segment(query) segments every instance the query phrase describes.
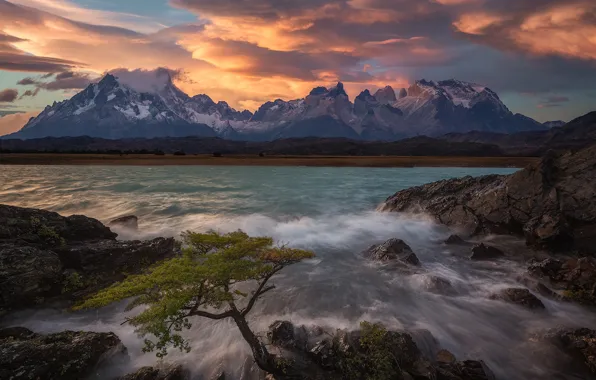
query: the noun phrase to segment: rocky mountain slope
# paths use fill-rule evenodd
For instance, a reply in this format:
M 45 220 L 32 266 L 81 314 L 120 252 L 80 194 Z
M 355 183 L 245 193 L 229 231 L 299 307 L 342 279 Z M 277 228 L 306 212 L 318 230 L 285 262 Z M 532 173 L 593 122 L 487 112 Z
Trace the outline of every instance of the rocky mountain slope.
M 115 76 L 108 74 L 101 81 L 90 85 L 72 98 L 49 106 L 17 132 L 7 137 L 21 139 L 86 135 L 113 139 L 136 137 L 217 136 L 229 139 L 256 141 L 301 137 L 338 137 L 369 140 L 393 140 L 420 135 L 435 136 L 453 132 L 481 131 L 507 133 L 530 130 L 543 130 L 547 127 L 521 114 L 513 114 L 492 90 L 480 85 L 454 80 L 436 82 L 421 80 L 406 89 L 400 89 L 397 93 L 389 86 L 377 91 L 374 95 L 366 89 L 351 102 L 341 82 L 332 88 L 316 87 L 305 98 L 288 101 L 279 99 L 264 104 L 253 114 L 248 111 L 237 111 L 224 102 L 215 102 L 206 95 L 188 96 L 176 87 L 168 75 L 164 83 L 148 92 L 141 92 L 120 82 Z

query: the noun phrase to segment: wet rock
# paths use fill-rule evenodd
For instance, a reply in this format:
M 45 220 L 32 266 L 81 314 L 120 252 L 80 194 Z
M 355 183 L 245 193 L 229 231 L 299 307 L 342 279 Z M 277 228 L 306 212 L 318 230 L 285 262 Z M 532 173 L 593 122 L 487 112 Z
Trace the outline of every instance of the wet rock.
M 558 328 L 536 333 L 531 336 L 531 340 L 550 343 L 575 360 L 579 364 L 585 366 L 586 369 L 594 375 L 596 375 L 596 331 L 585 328 L 569 329 Z
M 121 227 L 132 230 L 138 230 L 138 217 L 134 215 L 125 215 L 127 216 L 122 216 L 112 220 L 107 224 L 112 227 L 113 226 Z
M 66 331 L 59 333 L 46 335 L 36 334 L 24 328 L 13 328 L 0 331 L 0 378 L 17 380 L 21 379 L 68 380 L 82 379 L 94 372 L 97 366 L 105 361 L 114 359 L 118 357 L 123 360 L 129 358 L 126 354 L 126 349 L 116 335 L 109 333 L 82 332 Z
M 401 239 L 390 239 L 379 245 L 373 245 L 364 252 L 364 256 L 375 261 L 388 262 L 397 262 L 409 265 L 417 266 L 420 265 L 420 261 L 410 247 Z
M 497 293 L 491 295 L 489 299 L 499 300 L 518 305 L 523 306 L 530 309 L 545 309 L 544 304 L 533 294 L 527 289 L 521 288 L 508 288 L 502 290 Z
M 436 294 L 447 295 L 453 295 L 457 293 L 451 283 L 447 280 L 441 277 L 435 276 L 429 275 L 431 276 L 424 276 L 423 280 L 423 284 L 424 288 L 428 291 Z
M 294 376 L 289 378 L 312 379 L 338 379 L 364 378 L 371 373 L 371 367 L 383 372 L 382 378 L 429 380 L 493 380 L 492 374 L 482 362 L 472 361 L 458 362 L 452 354 L 447 351 L 441 351 L 437 362 L 426 359 L 409 332 L 401 331 L 389 331 L 369 324 L 366 329 L 353 331 L 339 330 L 316 342 L 313 346 L 303 350 L 295 345 L 287 345 L 293 339 L 285 332 L 301 330 L 294 327 L 289 329 L 290 322 L 272 324 L 272 328 L 282 331 L 281 348 L 291 348 L 291 359 L 294 366 L 287 371 Z M 269 377 L 280 379 L 285 377 Z
M 436 379 L 439 380 L 495 380 L 495 377 L 491 370 L 481 361 L 467 360 L 466 361 L 450 363 L 440 363 L 438 367 Z
M 133 373 L 128 374 L 115 380 L 185 380 L 190 379 L 190 374 L 180 365 L 167 365 L 159 368 L 153 367 L 143 367 Z M 215 380 L 225 380 L 225 374 L 223 374 Z
M 497 248 L 482 243 L 477 245 L 472 248 L 472 252 L 470 258 L 472 260 L 490 260 L 499 258 L 504 256 L 503 252 Z
M 467 243 L 458 235 L 452 234 L 454 235 L 450 235 L 444 242 L 445 244 L 450 245 L 462 245 Z
M 295 348 L 297 344 L 295 337 L 294 330 L 294 326 L 291 322 L 287 321 L 276 321 L 270 325 L 267 334 L 270 343 L 276 346 L 286 348 Z
M 525 237 L 528 245 L 551 250 L 582 250 L 589 253 L 596 253 L 596 144 L 575 153 L 548 153 L 538 162 L 508 176 L 492 175 L 473 178 L 467 177 L 440 181 L 400 191 L 387 199 L 382 209 L 386 211 L 411 212 L 420 211 L 433 216 L 438 222 L 476 234 L 512 234 Z
M 582 258 L 574 258 L 566 260 L 546 259 L 542 261 L 531 263 L 528 268 L 528 274 L 536 278 L 547 281 L 554 289 L 563 291 L 564 297 L 570 300 L 589 305 L 596 305 L 596 259 L 587 257 Z
M 441 363 L 445 363 L 450 364 L 448 363 L 453 363 L 456 361 L 456 357 L 450 352 L 448 350 L 442 349 L 437 354 L 437 362 Z
M 102 239 L 116 240 L 117 234 L 113 233 L 96 219 L 78 215 L 64 217 L 56 213 L 43 210 L 17 207 L 0 204 L 0 240 L 9 241 L 21 241 L 33 245 L 41 245 L 42 248 L 75 242 Z
M 130 274 L 137 273 L 157 261 L 174 256 L 176 252 L 174 239 L 159 238 L 148 241 L 116 241 L 116 235 L 95 219 L 79 216 L 63 217 L 55 213 L 34 209 L 29 209 L 0 205 L 0 314 L 12 310 L 40 305 L 48 301 L 71 299 L 87 295 L 124 278 L 124 273 Z

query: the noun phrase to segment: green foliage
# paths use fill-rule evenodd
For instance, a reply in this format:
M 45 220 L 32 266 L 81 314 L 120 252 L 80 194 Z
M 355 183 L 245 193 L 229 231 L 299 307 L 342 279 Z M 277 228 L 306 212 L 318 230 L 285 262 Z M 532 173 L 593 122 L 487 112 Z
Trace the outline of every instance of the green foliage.
M 78 272 L 73 272 L 64 278 L 63 282 L 62 293 L 68 293 L 76 291 L 83 288 L 85 285 L 83 278 Z
M 340 369 L 346 380 L 390 380 L 396 378 L 396 373 L 400 373 L 399 364 L 393 353 L 392 337 L 383 325 L 378 323 L 372 323 L 364 321 L 360 325 L 361 328 L 359 342 L 359 347 L 347 351 L 337 352 L 340 359 Z M 339 343 L 334 340 L 334 348 L 338 349 Z
M 39 236 L 46 242 L 52 245 L 64 246 L 66 243 L 65 239 L 58 234 L 53 228 L 43 223 L 43 221 L 37 217 L 31 217 L 30 224 L 37 234 Z
M 182 236 L 182 255 L 162 262 L 149 269 L 147 273 L 128 277 L 122 282 L 99 292 L 74 309 L 96 308 L 124 299 L 133 298 L 126 309 L 130 310 L 143 304 L 146 308 L 129 321 L 140 335 L 146 337 L 144 351 L 156 351 L 159 358 L 165 356 L 169 346 L 188 352 L 190 348 L 189 343 L 181 336 L 180 332 L 191 327 L 191 317 L 198 316 L 214 319 L 232 318 L 237 322 L 245 317 L 259 298 L 274 287 L 265 285 L 272 276 L 286 266 L 314 256 L 312 252 L 301 250 L 274 246 L 271 237 L 250 237 L 242 231 L 226 234 L 185 232 Z M 239 291 L 238 285 L 246 286 L 251 284 L 255 290 L 249 293 Z M 256 343 L 249 341 L 252 347 Z

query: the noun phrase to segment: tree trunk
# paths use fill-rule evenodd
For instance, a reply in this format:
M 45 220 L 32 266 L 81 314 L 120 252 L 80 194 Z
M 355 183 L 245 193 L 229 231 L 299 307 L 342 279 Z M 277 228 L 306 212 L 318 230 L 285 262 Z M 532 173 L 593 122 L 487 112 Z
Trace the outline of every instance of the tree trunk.
M 248 343 L 252 351 L 256 364 L 263 370 L 272 374 L 280 374 L 280 370 L 275 363 L 274 356 L 269 353 L 265 346 L 251 330 L 245 318 L 236 310 L 232 315 L 232 316 L 246 342 Z

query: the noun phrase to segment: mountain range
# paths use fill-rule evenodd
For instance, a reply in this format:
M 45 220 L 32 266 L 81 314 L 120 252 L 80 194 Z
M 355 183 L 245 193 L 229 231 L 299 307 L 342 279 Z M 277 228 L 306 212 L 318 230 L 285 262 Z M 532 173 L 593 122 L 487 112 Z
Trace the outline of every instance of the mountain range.
M 263 104 L 254 114 L 248 111 L 237 111 L 222 101 L 216 103 L 207 95 L 189 96 L 176 87 L 169 76 L 163 85 L 157 86 L 147 93 L 121 83 L 117 77 L 108 74 L 98 82 L 92 84 L 70 99 L 48 106 L 36 117 L 31 119 L 20 131 L 4 137 L 23 139 L 74 136 L 87 136 L 111 139 L 196 136 L 203 137 L 219 137 L 232 140 L 265 141 L 287 138 L 314 137 L 339 137 L 360 140 L 395 140 L 422 135 L 434 137 L 450 133 L 465 133 L 471 131 L 502 133 L 544 130 L 548 127 L 522 114 L 513 114 L 503 103 L 495 92 L 484 86 L 456 80 L 434 81 L 419 80 L 409 87 L 396 91 L 390 86 L 380 89 L 373 94 L 368 90 L 363 91 L 351 102 L 341 82 L 332 88 L 316 87 L 305 98 L 287 101 L 279 99 Z

